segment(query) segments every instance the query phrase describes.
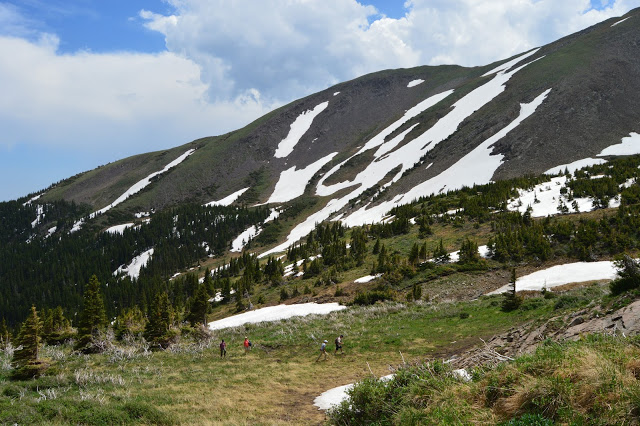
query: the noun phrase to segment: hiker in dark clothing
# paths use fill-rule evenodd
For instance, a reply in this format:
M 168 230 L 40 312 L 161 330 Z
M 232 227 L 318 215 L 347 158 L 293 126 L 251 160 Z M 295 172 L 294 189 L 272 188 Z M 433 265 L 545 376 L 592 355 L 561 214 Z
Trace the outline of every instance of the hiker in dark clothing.
M 220 346 L 220 357 L 222 358 L 226 358 L 226 344 L 223 338 L 222 340 L 219 346 Z
M 335 353 L 336 355 L 339 349 L 341 353 L 344 353 L 342 347 L 342 343 L 343 335 L 341 335 L 335 339 Z

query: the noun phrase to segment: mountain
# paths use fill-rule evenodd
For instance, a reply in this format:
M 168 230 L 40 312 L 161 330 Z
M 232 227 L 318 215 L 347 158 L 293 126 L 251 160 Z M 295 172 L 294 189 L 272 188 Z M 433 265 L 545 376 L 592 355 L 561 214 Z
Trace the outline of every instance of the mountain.
M 89 204 L 95 210 L 105 207 L 136 182 L 157 171 L 189 149 L 196 151 L 138 195 L 129 198 L 117 208 L 129 212 L 162 208 L 188 201 L 204 203 L 225 197 L 241 189 L 248 188 L 237 203 L 283 203 L 302 195 L 335 197 L 338 190 L 352 189 L 345 215 L 369 202 L 364 195 L 376 192 L 374 188 L 386 186 L 374 204 L 390 200 L 431 179 L 442 177 L 414 193 L 421 195 L 497 179 L 540 173 L 559 165 L 594 156 L 638 130 L 640 118 L 637 95 L 640 84 L 640 58 L 637 54 L 640 32 L 637 8 L 620 19 L 610 20 L 508 60 L 481 67 L 440 66 L 381 71 L 343 83 L 291 103 L 268 114 L 242 129 L 224 135 L 200 139 L 171 150 L 134 156 L 62 181 L 44 193 L 42 201 L 63 200 Z M 487 163 L 464 177 L 450 168 L 468 155 L 474 164 Z M 458 175 L 456 182 L 447 182 L 445 171 Z M 320 175 L 323 179 L 320 191 L 316 186 Z
M 224 135 L 202 138 L 169 150 L 133 156 L 66 179 L 41 192 L 10 203 L 0 203 L 2 254 L 5 260 L 0 271 L 0 289 L 22 300 L 19 309 L 8 295 L 2 304 L 14 322 L 31 297 L 49 304 L 63 303 L 69 307 L 79 303 L 80 292 L 69 287 L 81 285 L 95 272 L 101 280 L 115 280 L 113 272 L 136 270 L 152 257 L 141 275 L 130 273 L 124 289 L 108 291 L 141 292 L 146 304 L 166 279 L 211 257 L 234 256 L 253 238 L 253 249 L 263 256 L 282 251 L 314 230 L 318 222 L 340 219 L 347 227 L 382 222 L 390 210 L 427 196 L 508 179 L 602 163 L 618 155 L 640 153 L 640 103 L 636 94 L 640 92 L 640 8 L 620 18 L 605 21 L 555 42 L 486 66 L 468 68 L 452 65 L 381 71 L 339 84 L 279 108 L 243 128 Z M 116 314 L 129 296 L 112 294 L 123 301 L 111 307 Z M 192 289 L 188 286 L 181 298 L 189 298 Z M 514 186 L 499 196 L 514 194 Z M 48 265 L 46 270 L 32 265 Z

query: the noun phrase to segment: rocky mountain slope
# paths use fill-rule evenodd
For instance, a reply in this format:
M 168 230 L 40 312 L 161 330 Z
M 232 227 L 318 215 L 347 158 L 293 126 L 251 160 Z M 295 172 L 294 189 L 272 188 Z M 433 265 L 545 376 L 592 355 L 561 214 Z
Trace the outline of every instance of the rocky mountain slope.
M 131 157 L 62 181 L 44 193 L 43 202 L 59 199 L 89 204 L 95 211 L 105 207 L 122 195 L 128 188 L 191 149 L 196 151 L 170 170 L 156 177 L 147 187 L 116 207 L 123 212 L 147 211 L 188 201 L 202 203 L 218 200 L 244 188 L 248 188 L 236 202 L 281 204 L 304 195 L 327 197 L 320 204 L 339 199 L 321 215 L 323 220 L 340 210 L 351 224 L 381 218 L 381 211 L 423 195 L 497 179 L 540 173 L 553 167 L 596 156 L 640 129 L 640 107 L 636 94 L 640 88 L 640 10 L 633 10 L 620 19 L 611 19 L 580 32 L 508 60 L 481 67 L 442 66 L 382 71 L 345 82 L 277 109 L 243 128 L 225 135 L 200 139 L 174 149 Z M 349 218 L 349 214 L 374 200 L 372 206 L 392 200 L 377 211 Z

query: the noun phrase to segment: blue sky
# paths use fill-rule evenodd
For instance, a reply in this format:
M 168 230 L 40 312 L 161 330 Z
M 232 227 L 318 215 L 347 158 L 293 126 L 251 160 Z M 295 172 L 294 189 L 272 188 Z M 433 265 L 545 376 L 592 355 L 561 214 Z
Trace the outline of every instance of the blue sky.
M 308 0 L 304 1 L 266 0 L 0 0 L 0 58 L 0 129 L 0 201 L 26 195 L 72 175 L 130 155 L 177 146 L 199 137 L 223 133 L 240 127 L 276 107 L 329 86 L 379 69 L 450 63 L 465 65 L 483 65 L 549 42 L 611 17 L 620 16 L 640 4 L 640 0 L 419 0 L 403 1 Z

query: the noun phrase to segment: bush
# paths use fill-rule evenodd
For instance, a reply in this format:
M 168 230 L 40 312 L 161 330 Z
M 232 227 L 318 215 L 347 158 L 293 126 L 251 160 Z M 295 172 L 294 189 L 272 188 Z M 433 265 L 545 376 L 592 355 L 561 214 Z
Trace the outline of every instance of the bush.
M 379 287 L 371 291 L 358 292 L 351 303 L 351 305 L 372 305 L 378 301 L 393 300 L 395 299 L 395 292 L 391 288 L 387 287 L 381 288 Z

